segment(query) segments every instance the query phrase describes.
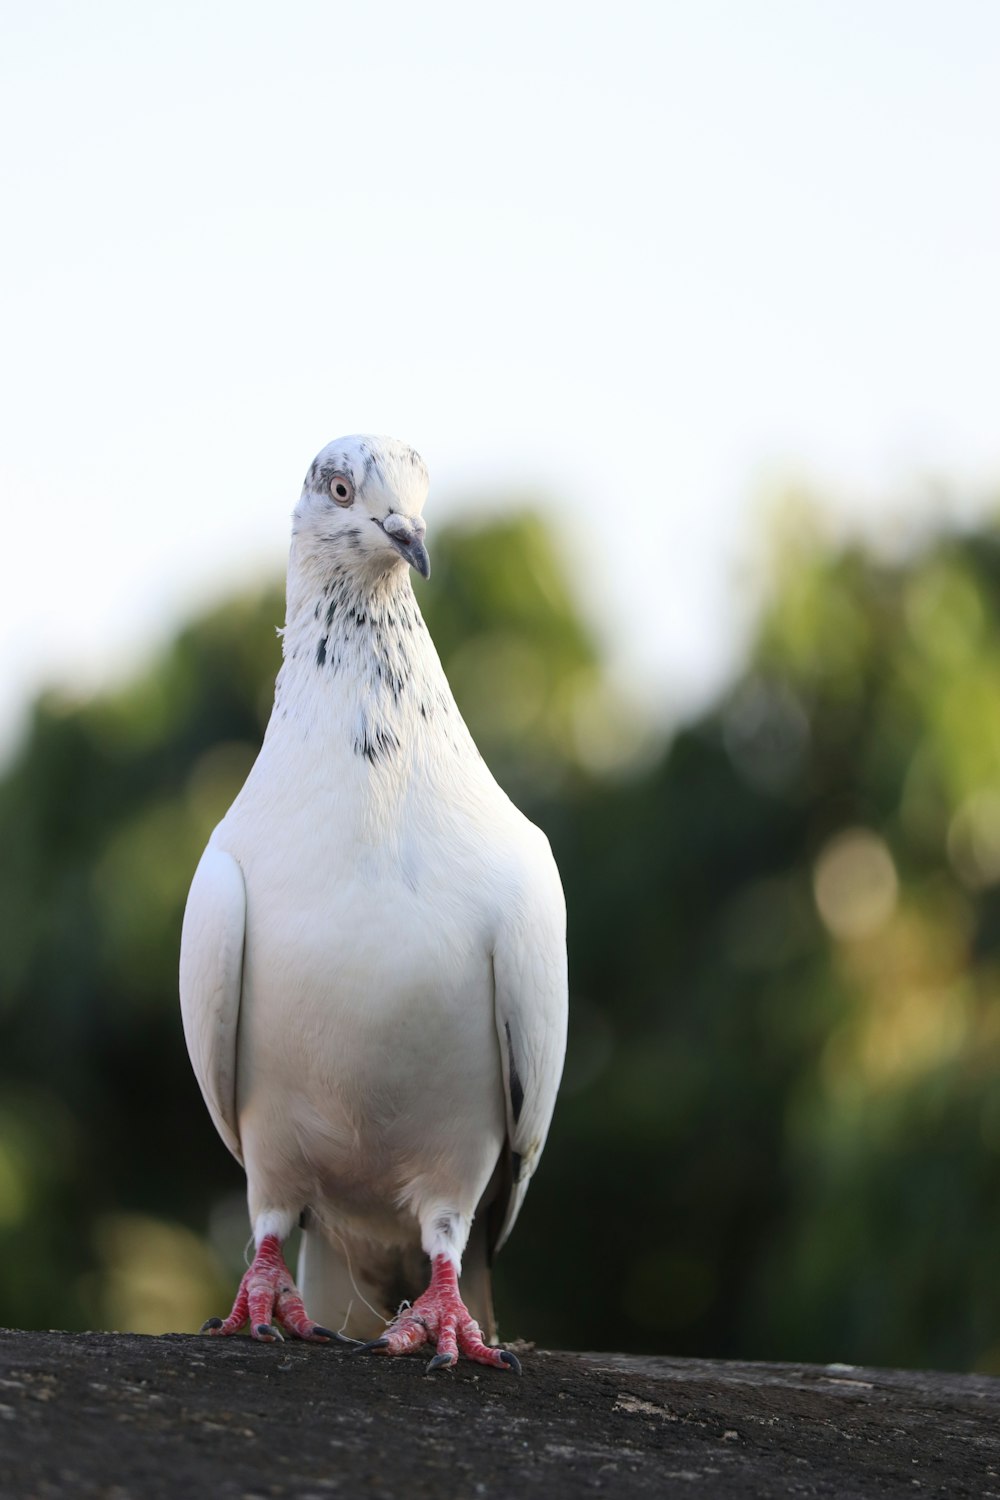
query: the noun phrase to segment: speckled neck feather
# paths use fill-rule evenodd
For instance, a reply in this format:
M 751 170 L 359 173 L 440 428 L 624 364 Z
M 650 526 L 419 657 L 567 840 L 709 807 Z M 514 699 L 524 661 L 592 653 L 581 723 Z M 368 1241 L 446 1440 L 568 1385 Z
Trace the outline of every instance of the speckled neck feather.
M 283 640 L 284 663 L 277 677 L 273 721 L 294 717 L 311 723 L 320 717 L 333 734 L 348 733 L 354 753 L 375 766 L 397 760 L 404 744 L 416 751 L 424 727 L 434 721 L 448 720 L 447 744 L 479 755 L 456 708 L 444 671 L 425 625 L 404 565 L 373 574 L 335 564 L 320 574 L 316 567 L 298 566 L 293 552 L 289 572 L 288 605 Z

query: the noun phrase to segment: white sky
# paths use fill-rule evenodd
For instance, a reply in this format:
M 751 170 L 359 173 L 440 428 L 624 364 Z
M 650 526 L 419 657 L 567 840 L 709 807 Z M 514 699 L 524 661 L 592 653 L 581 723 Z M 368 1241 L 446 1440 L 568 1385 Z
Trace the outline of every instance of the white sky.
M 314 451 L 345 431 L 388 431 L 418 446 L 431 468 L 430 545 L 435 521 L 514 488 L 549 495 L 618 663 L 649 687 L 650 702 L 692 705 L 713 689 L 738 654 L 746 603 L 732 581 L 760 523 L 759 493 L 775 475 L 794 470 L 833 494 L 846 514 L 928 508 L 926 478 L 943 476 L 973 509 L 1000 477 L 1000 171 L 1000 7 L 977 0 L 618 0 L 614 3 L 334 3 L 177 0 L 169 6 L 39 1 L 4 5 L 0 60 L 3 231 L 0 235 L 0 496 L 0 743 L 42 681 L 88 689 L 133 665 L 192 606 L 284 559 L 289 512 Z

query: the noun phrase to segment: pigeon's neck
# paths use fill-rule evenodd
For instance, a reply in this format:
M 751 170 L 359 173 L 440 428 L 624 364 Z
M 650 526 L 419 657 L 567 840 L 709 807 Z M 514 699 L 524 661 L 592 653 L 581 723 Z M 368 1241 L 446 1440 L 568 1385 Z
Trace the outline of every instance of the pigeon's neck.
M 431 727 L 436 736 L 446 726 L 445 740 L 457 753 L 478 755 L 457 709 L 440 662 L 421 615 L 405 566 L 377 575 L 365 575 L 338 567 L 325 574 L 293 566 L 289 572 L 288 605 L 284 635 L 284 662 L 277 681 L 271 733 L 321 734 L 371 766 L 401 766 L 424 752 Z

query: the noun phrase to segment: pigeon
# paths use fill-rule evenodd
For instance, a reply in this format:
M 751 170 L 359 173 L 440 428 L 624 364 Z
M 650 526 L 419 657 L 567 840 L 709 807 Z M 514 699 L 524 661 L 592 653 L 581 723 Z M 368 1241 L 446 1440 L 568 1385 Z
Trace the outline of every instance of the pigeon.
M 460 1358 L 519 1372 L 516 1354 L 497 1346 L 489 1268 L 519 1212 L 549 1129 L 564 1058 L 567 1020 L 566 914 L 562 886 L 547 839 L 509 800 L 486 767 L 456 704 L 412 590 L 411 571 L 430 576 L 423 507 L 429 483 L 423 459 L 405 443 L 387 437 L 351 436 L 329 443 L 310 466 L 293 518 L 281 667 L 263 745 L 242 789 L 209 840 L 190 887 L 181 937 L 180 996 L 186 1045 L 205 1101 L 221 1138 L 245 1169 L 255 1252 L 227 1319 L 211 1318 L 203 1330 L 222 1337 L 248 1326 L 257 1340 L 345 1341 L 394 1356 L 433 1347 L 429 1368 L 452 1367 Z M 296 1283 L 284 1259 L 284 1242 L 297 1224 L 303 1228 Z

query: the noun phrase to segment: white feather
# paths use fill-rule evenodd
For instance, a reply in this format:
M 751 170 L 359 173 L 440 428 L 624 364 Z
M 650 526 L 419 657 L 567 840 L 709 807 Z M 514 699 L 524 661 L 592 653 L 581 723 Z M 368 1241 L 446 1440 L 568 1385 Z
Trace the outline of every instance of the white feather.
M 182 930 L 180 968 L 180 990 L 184 1035 L 195 1073 L 216 1127 L 231 1152 L 242 1162 L 236 1101 L 236 1043 L 242 983 L 246 903 L 243 877 L 237 861 L 223 850 L 208 847 L 199 862 L 187 902 Z

